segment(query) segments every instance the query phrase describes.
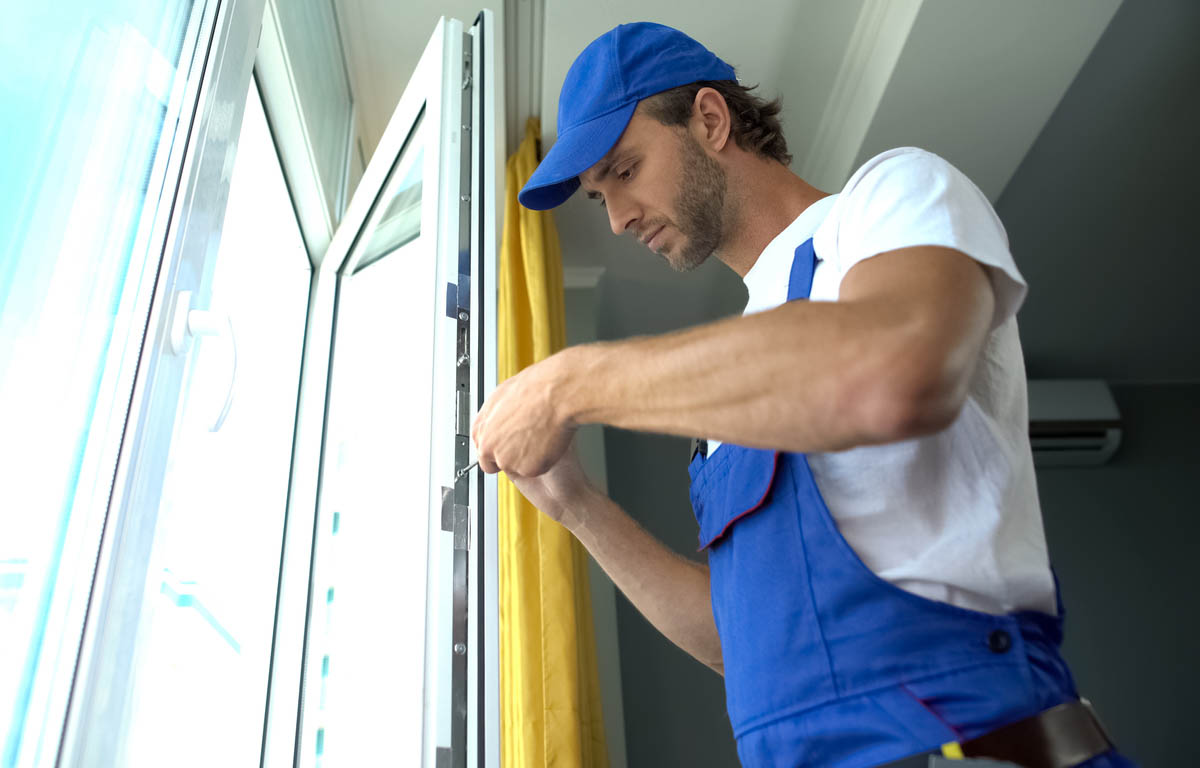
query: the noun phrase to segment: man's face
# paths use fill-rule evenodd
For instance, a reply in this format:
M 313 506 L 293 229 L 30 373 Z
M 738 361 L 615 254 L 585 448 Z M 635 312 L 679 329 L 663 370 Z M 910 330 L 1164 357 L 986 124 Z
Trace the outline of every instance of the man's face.
M 620 140 L 601 161 L 579 177 L 589 198 L 601 200 L 607 210 L 614 234 L 631 232 L 677 271 L 688 271 L 700 265 L 722 245 L 725 232 L 726 174 L 684 127 L 667 127 L 652 118 L 635 113 Z

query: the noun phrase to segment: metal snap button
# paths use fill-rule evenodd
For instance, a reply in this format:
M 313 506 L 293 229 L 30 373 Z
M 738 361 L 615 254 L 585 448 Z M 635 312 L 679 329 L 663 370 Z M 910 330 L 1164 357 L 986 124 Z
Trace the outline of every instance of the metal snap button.
M 1012 639 L 1010 635 L 1006 630 L 1000 629 L 996 629 L 989 634 L 987 643 L 990 650 L 995 653 L 1006 653 L 1011 647 L 1012 643 Z

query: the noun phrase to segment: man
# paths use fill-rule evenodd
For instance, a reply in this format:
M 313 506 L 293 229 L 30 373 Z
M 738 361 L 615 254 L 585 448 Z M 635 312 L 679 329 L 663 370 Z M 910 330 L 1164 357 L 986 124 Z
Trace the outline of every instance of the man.
M 1024 371 L 1014 316 L 1026 292 L 1001 225 L 984 196 L 962 174 L 934 155 L 913 148 L 885 152 L 858 170 L 838 195 L 826 195 L 791 172 L 775 104 L 766 104 L 737 83 L 733 69 L 686 35 L 658 24 L 631 24 L 606 32 L 579 55 L 562 86 L 557 141 L 519 196 L 528 208 L 558 206 L 579 187 L 606 209 L 614 234 L 631 233 L 681 271 L 715 256 L 744 278 L 750 296 L 745 315 L 668 335 L 569 348 L 498 386 L 472 428 L 482 469 L 505 472 L 535 505 L 572 531 L 640 611 L 673 642 L 725 677 L 728 711 L 744 765 L 925 765 L 935 755 L 965 753 L 1039 766 L 1125 766 L 1084 704 L 1058 651 L 1062 621 L 1041 524 L 1028 437 Z M 588 484 L 569 446 L 577 425 L 594 423 L 709 439 L 691 461 L 692 499 L 708 566 L 674 555 Z

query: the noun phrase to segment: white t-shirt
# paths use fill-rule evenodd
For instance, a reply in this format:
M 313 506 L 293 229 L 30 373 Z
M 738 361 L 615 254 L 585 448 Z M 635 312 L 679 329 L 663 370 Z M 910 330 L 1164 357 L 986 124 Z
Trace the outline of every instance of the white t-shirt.
M 1027 289 L 1009 251 L 1006 232 L 987 199 L 973 183 L 942 158 L 917 148 L 900 148 L 873 157 L 852 176 L 840 193 L 815 202 L 767 246 L 744 279 L 750 295 L 745 314 L 774 308 L 785 302 L 796 247 L 812 236 L 817 259 L 810 300 L 837 301 L 841 282 L 852 267 L 873 255 L 909 246 L 934 245 L 957 249 L 986 266 L 996 298 L 992 326 L 959 417 L 947 428 L 936 434 L 892 444 L 808 456 L 814 478 L 842 534 L 864 563 L 883 579 L 911 593 L 966 608 L 997 614 L 1030 609 L 1056 614 L 1055 588 L 1049 566 L 1028 436 L 1026 377 L 1015 317 Z M 710 440 L 710 453 L 720 445 Z

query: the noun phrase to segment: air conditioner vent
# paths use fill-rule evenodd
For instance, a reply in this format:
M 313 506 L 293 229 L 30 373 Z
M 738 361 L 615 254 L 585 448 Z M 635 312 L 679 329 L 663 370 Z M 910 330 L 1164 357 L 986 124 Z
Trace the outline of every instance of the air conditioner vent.
M 1036 467 L 1102 465 L 1111 458 L 1120 444 L 1122 428 L 1119 412 L 1107 384 L 1100 380 L 1030 380 L 1028 384 L 1029 402 L 1029 434 Z

